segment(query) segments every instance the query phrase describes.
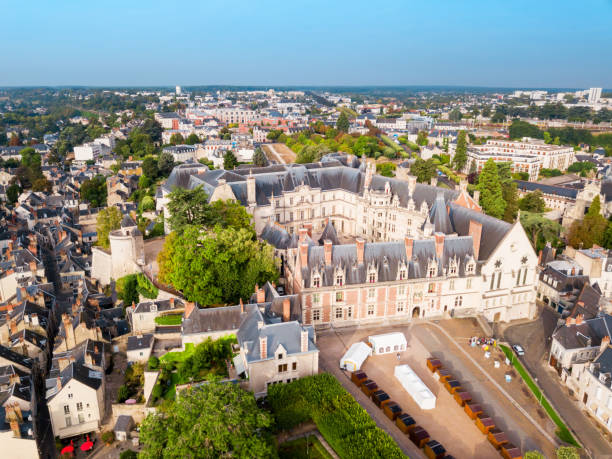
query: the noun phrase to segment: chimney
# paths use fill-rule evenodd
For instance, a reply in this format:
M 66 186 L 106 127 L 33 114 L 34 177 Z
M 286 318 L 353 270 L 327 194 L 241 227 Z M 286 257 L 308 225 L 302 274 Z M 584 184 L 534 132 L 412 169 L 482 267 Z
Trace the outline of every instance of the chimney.
M 324 243 L 324 247 L 325 265 L 329 267 L 332 263 L 332 244 L 331 240 L 325 240 Z
M 58 361 L 59 371 L 61 372 L 68 366 L 70 362 L 68 358 L 66 357 L 62 357 L 58 359 Z
M 255 204 L 256 202 L 256 182 L 255 178 L 252 174 L 252 170 L 247 178 L 247 199 L 249 204 Z
M 411 197 L 414 193 L 416 186 L 417 182 L 417 178 L 415 176 L 409 175 L 407 177 L 408 187 L 409 193 Z
M 470 220 L 469 229 L 468 235 L 472 237 L 473 243 L 473 247 L 475 261 L 479 259 L 479 252 L 481 241 L 482 228 L 482 224 L 474 220 Z
M 76 346 L 75 338 L 74 336 L 74 332 L 70 318 L 67 314 L 62 314 L 62 321 L 64 325 L 66 341 L 66 348 L 71 349 Z
M 568 316 L 566 319 L 565 324 L 565 325 L 569 327 L 570 326 L 576 323 L 576 320 L 573 318 Z
M 436 232 L 434 235 L 435 241 L 436 256 L 440 259 L 442 258 L 444 246 L 445 234 L 440 232 Z
M 262 286 L 262 288 L 258 288 L 257 293 L 257 303 L 263 303 L 267 300 L 266 299 L 265 291 Z
M 85 352 L 84 359 L 84 363 L 87 365 L 92 366 L 93 364 L 93 360 L 91 354 L 87 352 Z
M 171 297 L 169 300 L 171 310 L 172 309 L 174 309 L 175 305 L 175 301 L 174 297 Z
M 406 236 L 405 239 L 405 249 L 407 261 L 410 261 L 412 258 L 413 249 L 413 245 L 414 241 L 412 237 Z
M 195 308 L 195 303 L 191 302 L 186 302 L 185 305 L 185 309 L 184 314 L 185 318 L 189 318 L 191 314 Z
M 11 420 L 10 423 L 10 427 L 13 432 L 14 436 L 14 438 L 21 438 L 21 433 L 19 427 L 19 423 L 15 420 Z
M 357 256 L 357 260 L 358 264 L 363 264 L 364 262 L 364 258 L 365 240 L 362 238 L 357 238 L 356 241 Z
M 312 237 L 312 230 L 313 226 L 312 222 L 306 222 L 308 223 L 304 223 L 304 226 L 307 230 L 309 236 Z
M 9 385 L 20 383 L 20 378 L 19 374 L 15 373 L 14 373 L 10 375 L 9 376 Z
M 260 349 L 260 358 L 263 359 L 267 359 L 267 336 L 263 336 L 262 338 L 261 335 L 259 339 Z
M 584 321 L 584 315 L 582 314 L 578 314 L 575 321 L 576 325 L 579 325 L 583 323 Z
M 309 248 L 308 243 L 304 243 L 306 242 L 300 244 L 300 255 L 299 253 L 300 259 L 300 263 L 301 267 L 303 267 L 307 266 L 308 262 L 308 250 Z
M 308 234 L 308 230 L 305 228 L 300 228 L 298 232 L 299 236 L 299 243 L 301 243 L 305 241 L 306 237 Z
M 301 342 L 300 340 L 301 347 L 300 345 L 301 352 L 307 352 L 308 350 L 308 331 L 303 329 L 301 331 Z
M 240 312 L 243 313 L 244 313 L 244 304 L 242 299 L 241 297 L 239 302 L 240 306 Z
M 16 417 L 19 422 L 23 422 L 23 416 L 20 405 L 16 402 L 13 405 L 13 411 Z
M 282 312 L 282 321 L 287 323 L 290 319 L 290 309 L 291 311 L 290 299 L 287 297 L 283 299 Z
M 468 181 L 465 179 L 461 179 L 459 185 L 460 191 L 463 192 L 467 191 L 467 189 Z
M 15 319 L 12 319 L 11 318 L 9 328 L 10 326 L 10 334 L 13 335 L 17 333 L 18 332 L 17 325 Z
M 608 335 L 602 338 L 600 346 L 600 352 L 603 352 L 610 344 L 610 336 Z

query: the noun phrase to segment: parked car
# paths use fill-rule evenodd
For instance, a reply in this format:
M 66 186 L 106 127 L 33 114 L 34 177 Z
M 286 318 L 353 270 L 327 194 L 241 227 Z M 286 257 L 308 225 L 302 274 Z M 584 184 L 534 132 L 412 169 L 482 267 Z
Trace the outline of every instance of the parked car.
M 512 345 L 512 347 L 515 352 L 518 356 L 522 356 L 526 353 L 525 352 L 521 345 L 516 344 L 514 345 Z

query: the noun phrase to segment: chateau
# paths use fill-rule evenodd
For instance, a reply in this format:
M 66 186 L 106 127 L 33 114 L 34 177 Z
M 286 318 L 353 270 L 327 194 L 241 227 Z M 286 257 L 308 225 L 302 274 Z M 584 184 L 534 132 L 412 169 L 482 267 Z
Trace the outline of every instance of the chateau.
M 176 167 L 158 196 L 158 205 L 166 211 L 167 196 L 174 186 L 193 188 L 201 185 L 212 199 L 233 199 L 242 203 L 253 217 L 258 235 L 273 245 L 280 258 L 288 292 L 300 295 L 302 323 L 319 327 L 407 321 L 416 318 L 483 316 L 490 321 L 507 321 L 534 316 L 535 311 L 536 255 L 520 223 L 510 224 L 483 214 L 462 183 L 457 191 L 416 183 L 415 177 L 387 178 L 375 174 L 373 165 L 339 155 L 328 155 L 320 163 L 211 171 L 190 165 Z

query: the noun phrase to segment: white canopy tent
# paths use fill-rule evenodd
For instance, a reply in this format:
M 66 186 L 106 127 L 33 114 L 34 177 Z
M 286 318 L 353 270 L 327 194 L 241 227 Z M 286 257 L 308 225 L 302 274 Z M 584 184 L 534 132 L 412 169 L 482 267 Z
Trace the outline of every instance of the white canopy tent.
M 436 400 L 435 396 L 410 367 L 408 364 L 395 366 L 394 374 L 404 388 L 411 396 L 419 406 L 423 410 L 435 409 Z
M 360 369 L 362 364 L 368 357 L 372 355 L 372 350 L 370 346 L 363 342 L 356 342 L 358 343 L 353 343 L 344 355 L 340 360 L 340 367 L 349 371 L 356 371 Z
M 399 332 L 391 332 L 389 333 L 369 336 L 368 341 L 372 346 L 373 354 L 383 354 L 395 352 L 400 352 L 406 350 L 407 346 L 407 341 L 403 333 Z

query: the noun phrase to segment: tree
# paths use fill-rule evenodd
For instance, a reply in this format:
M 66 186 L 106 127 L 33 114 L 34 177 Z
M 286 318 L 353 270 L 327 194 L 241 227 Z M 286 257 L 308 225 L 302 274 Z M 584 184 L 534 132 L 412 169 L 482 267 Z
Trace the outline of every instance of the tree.
M 240 203 L 230 200 L 218 200 L 212 203 L 208 203 L 208 196 L 201 186 L 189 190 L 178 187 L 170 193 L 167 207 L 170 214 L 168 222 L 173 231 L 182 231 L 187 227 L 193 225 L 200 228 L 212 228 L 218 224 L 223 228 L 230 227 L 236 229 L 245 229 L 254 233 L 251 222 L 251 217 Z
M 436 174 L 436 166 L 432 159 L 424 160 L 418 157 L 412 165 L 410 169 L 412 175 L 416 176 L 418 182 L 423 183 L 428 183 Z
M 483 168 L 480 174 L 477 187 L 480 192 L 480 205 L 485 213 L 496 218 L 502 218 L 505 210 L 506 204 L 504 200 L 496 163 L 492 159 L 488 159 Z
M 155 179 L 159 173 L 158 166 L 158 160 L 153 156 L 148 156 L 143 159 L 142 168 L 143 174 L 151 179 Z
M 158 165 L 159 176 L 160 175 L 164 177 L 168 177 L 172 171 L 175 165 L 174 158 L 171 153 L 163 153 L 159 156 Z
M 143 459 L 188 457 L 203 457 L 270 458 L 276 456 L 276 450 L 267 434 L 267 430 L 272 424 L 272 417 L 268 412 L 259 409 L 252 393 L 248 392 L 236 385 L 211 382 L 200 386 L 182 391 L 177 400 L 158 409 L 156 413 L 148 415 L 141 425 L 140 436 L 144 447 L 140 454 Z
M 419 131 L 417 135 L 417 138 L 416 143 L 420 146 L 426 146 L 428 143 L 428 136 L 426 131 Z
M 459 171 L 463 170 L 467 162 L 467 138 L 466 131 L 462 130 L 458 133 L 457 141 L 457 145 L 455 150 L 455 154 L 453 158 L 453 162 L 455 170 Z
M 496 123 L 502 123 L 506 121 L 506 116 L 503 112 L 498 109 L 496 111 L 491 118 L 491 122 Z
M 539 190 L 535 190 L 535 191 L 528 193 L 522 198 L 519 201 L 519 206 L 520 210 L 524 211 L 540 213 L 544 212 L 546 207 L 542 192 Z
M 52 190 L 52 184 L 47 178 L 43 177 L 38 179 L 37 179 L 33 182 L 32 187 L 32 191 L 45 191 L 49 194 Z
M 513 180 L 511 171 L 512 165 L 509 161 L 497 164 L 499 178 L 502 189 L 502 196 L 506 204 L 504 211 L 503 220 L 511 223 L 514 222 L 518 212 L 518 198 L 517 185 Z
M 233 169 L 238 165 L 238 161 L 236 157 L 232 151 L 228 150 L 227 150 L 223 158 L 224 158 L 223 164 L 225 170 L 231 170 Z
M 187 226 L 182 232 L 167 240 L 158 258 L 160 269 L 160 280 L 181 291 L 188 300 L 197 302 L 203 305 L 215 305 L 227 303 L 237 303 L 240 298 L 248 298 L 254 290 L 255 283 L 261 285 L 268 281 L 275 281 L 278 276 L 272 245 L 255 240 L 252 230 L 216 227 L 213 231 L 202 231 L 199 227 Z
M 386 177 L 394 177 L 395 175 L 394 171 L 395 171 L 397 166 L 393 163 L 389 162 L 384 162 L 386 163 L 381 163 L 376 165 L 376 169 L 379 174 Z
M 6 192 L 7 198 L 9 203 L 14 204 L 17 202 L 18 198 L 21 193 L 21 190 L 19 186 L 15 182 L 8 187 Z
M 140 300 L 138 289 L 138 284 L 137 275 L 131 274 L 118 279 L 116 283 L 117 297 L 123 301 L 125 307 L 132 305 L 133 303 L 138 304 Z
M 138 458 L 138 454 L 134 451 L 129 449 L 120 453 L 119 458 L 120 459 L 136 459 Z
M 541 214 L 528 212 L 522 212 L 520 216 L 520 221 L 534 248 L 538 252 L 543 248 L 546 242 L 550 242 L 557 246 L 559 245 L 559 235 L 562 228 L 560 224 L 544 217 Z
M 253 158 L 253 163 L 255 166 L 262 167 L 267 166 L 268 162 L 263 151 L 260 147 L 257 147 L 254 153 Z
M 348 133 L 350 126 L 350 124 L 347 116 L 345 112 L 343 110 L 340 114 L 336 124 L 336 128 L 337 128 L 339 132 Z
M 580 459 L 580 455 L 578 451 L 575 447 L 569 446 L 564 446 L 557 449 L 556 452 L 557 459 Z
M 153 119 L 149 118 L 144 121 L 144 123 L 140 128 L 142 132 L 150 137 L 153 142 L 161 142 L 162 138 L 162 133 L 163 129 L 159 122 Z
M 449 114 L 449 120 L 455 122 L 457 122 L 461 120 L 463 116 L 459 108 L 454 108 Z
M 187 138 L 185 141 L 185 144 L 189 145 L 193 145 L 197 143 L 200 143 L 201 141 L 197 134 L 193 133 L 191 133 Z
M 175 133 L 171 135 L 169 142 L 170 144 L 175 145 L 183 144 L 184 143 L 184 139 L 182 135 L 179 133 Z
M 93 208 L 102 207 L 106 205 L 107 192 L 106 181 L 105 177 L 101 175 L 97 175 L 91 179 L 85 180 L 81 186 L 80 191 L 80 195 L 82 199 L 90 203 Z
M 594 244 L 601 245 L 604 240 L 608 224 L 607 220 L 601 215 L 601 206 L 599 194 L 593 200 L 583 220 L 579 221 L 574 221 L 570 227 L 567 238 L 570 245 L 575 248 L 591 248 Z
M 147 195 L 143 197 L 139 205 L 139 208 L 141 212 L 145 212 L 150 211 L 155 209 L 155 202 L 153 198 L 153 197 Z
M 98 245 L 107 248 L 109 247 L 109 232 L 120 228 L 122 217 L 120 210 L 114 206 L 113 206 L 100 210 L 97 217 L 97 223 Z
M 159 368 L 159 358 L 155 356 L 150 356 L 148 360 L 148 369 L 151 370 L 155 370 Z

